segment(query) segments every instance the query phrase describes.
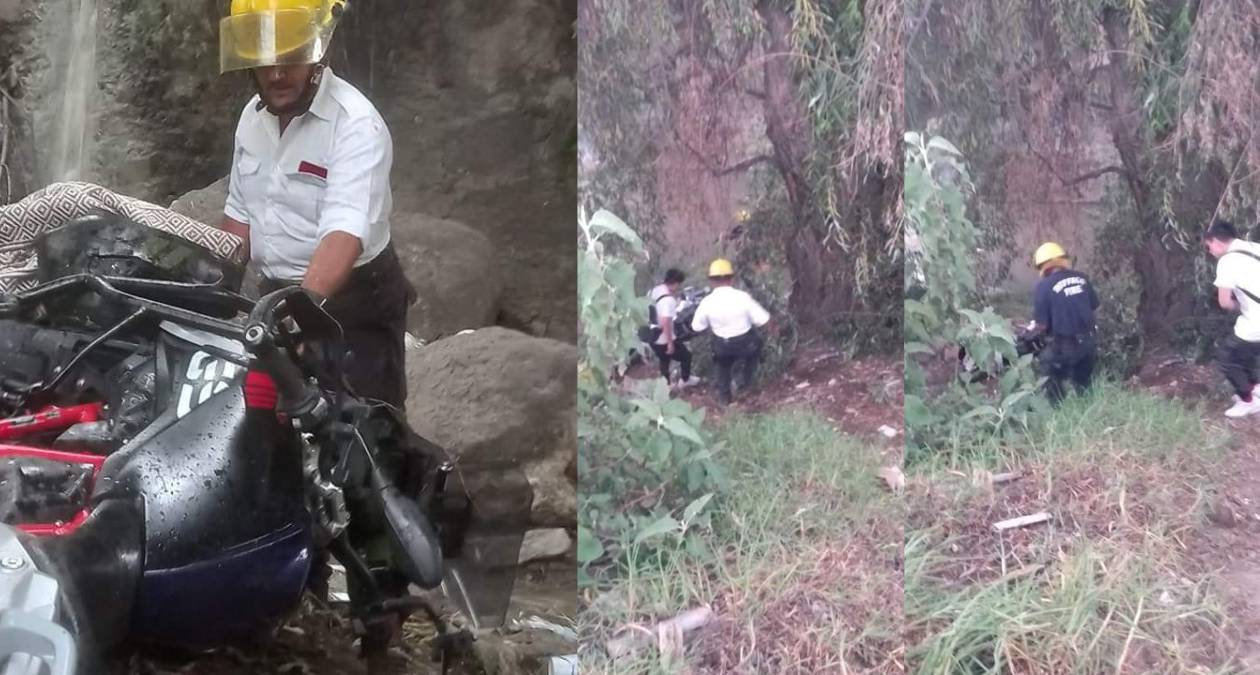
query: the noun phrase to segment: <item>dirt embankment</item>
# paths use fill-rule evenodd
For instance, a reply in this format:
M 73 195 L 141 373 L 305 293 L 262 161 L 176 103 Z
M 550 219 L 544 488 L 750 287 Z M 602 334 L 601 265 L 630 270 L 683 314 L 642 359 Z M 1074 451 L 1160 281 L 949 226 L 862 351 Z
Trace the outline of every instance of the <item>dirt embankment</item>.
M 1233 632 L 1237 639 L 1241 665 L 1249 672 L 1260 671 L 1260 439 L 1260 415 L 1231 421 L 1222 414 L 1230 406 L 1229 389 L 1214 363 L 1195 363 L 1172 353 L 1156 353 L 1149 357 L 1131 383 L 1136 386 L 1192 404 L 1203 403 L 1204 425 L 1220 425 L 1230 430 L 1232 441 L 1215 474 L 1219 482 L 1208 499 L 1203 526 L 1192 533 L 1187 545 L 1187 553 L 1202 571 L 1219 574 L 1219 590 L 1229 599 Z
M 709 419 L 717 420 L 732 413 L 760 413 L 795 409 L 810 410 L 822 416 L 840 432 L 859 437 L 877 439 L 884 446 L 900 449 L 904 431 L 902 362 L 888 357 L 871 356 L 854 359 L 847 357 L 838 346 L 816 341 L 800 348 L 792 357 L 787 369 L 781 376 L 769 378 L 759 375 L 759 382 L 743 394 L 737 393 L 733 406 L 723 407 L 718 403 L 715 385 L 716 372 L 701 373 L 701 383 L 678 394 L 692 405 L 706 409 Z M 642 380 L 660 377 L 656 357 L 650 354 L 645 363 L 637 364 L 627 375 L 632 378 Z

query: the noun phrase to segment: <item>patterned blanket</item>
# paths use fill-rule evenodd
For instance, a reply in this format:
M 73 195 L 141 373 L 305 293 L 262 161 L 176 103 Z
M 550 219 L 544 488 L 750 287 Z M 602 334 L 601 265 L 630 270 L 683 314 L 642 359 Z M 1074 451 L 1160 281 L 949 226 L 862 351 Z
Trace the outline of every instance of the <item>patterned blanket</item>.
M 115 193 L 105 188 L 87 183 L 65 182 L 50 185 L 13 204 L 0 207 L 0 293 L 20 292 L 36 285 L 37 261 L 33 243 L 40 234 L 58 228 L 73 220 L 102 209 L 118 214 L 137 223 L 179 236 L 224 258 L 238 259 L 244 242 L 234 235 L 159 206 Z

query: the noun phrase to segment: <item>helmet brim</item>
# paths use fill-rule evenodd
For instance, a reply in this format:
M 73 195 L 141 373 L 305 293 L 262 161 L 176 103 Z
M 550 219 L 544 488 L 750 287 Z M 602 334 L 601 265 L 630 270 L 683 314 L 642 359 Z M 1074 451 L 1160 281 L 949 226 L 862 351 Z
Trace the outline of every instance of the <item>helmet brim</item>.
M 334 21 L 325 21 L 320 11 L 306 9 L 287 9 L 240 14 L 227 17 L 220 22 L 220 72 L 224 73 L 267 66 L 315 64 L 321 61 L 326 53 L 335 25 Z

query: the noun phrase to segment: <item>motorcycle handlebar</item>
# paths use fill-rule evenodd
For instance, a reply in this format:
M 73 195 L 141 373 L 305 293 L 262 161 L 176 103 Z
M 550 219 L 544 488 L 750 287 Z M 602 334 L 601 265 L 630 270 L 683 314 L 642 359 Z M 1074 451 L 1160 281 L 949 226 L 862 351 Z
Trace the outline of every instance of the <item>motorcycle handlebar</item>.
M 290 302 L 296 304 L 295 310 L 300 310 L 303 299 L 309 304 L 307 311 L 323 312 L 310 299 L 304 290 L 299 288 L 287 288 L 270 294 L 259 301 L 250 315 L 243 336 L 246 346 L 264 370 L 275 382 L 279 396 L 279 409 L 291 417 L 301 421 L 305 418 L 318 413 L 322 404 L 326 405 L 319 387 L 307 381 L 299 367 L 275 344 L 275 331 L 279 310 Z
M 264 325 L 255 323 L 247 326 L 244 335 L 246 344 L 265 372 L 274 380 L 282 402 L 288 407 L 307 398 L 309 386 L 298 367 L 291 360 L 287 358 L 275 344 Z

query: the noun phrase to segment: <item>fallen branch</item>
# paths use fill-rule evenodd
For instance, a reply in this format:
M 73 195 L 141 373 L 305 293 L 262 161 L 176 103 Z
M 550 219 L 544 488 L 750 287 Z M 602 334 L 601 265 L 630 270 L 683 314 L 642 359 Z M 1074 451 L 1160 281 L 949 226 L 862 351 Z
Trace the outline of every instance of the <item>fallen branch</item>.
M 1018 517 L 998 522 L 993 525 L 993 529 L 998 532 L 1013 529 L 1025 527 L 1049 521 L 1051 518 L 1051 514 L 1047 512 L 1042 512 L 1034 514 Z
M 1007 472 L 1003 473 L 993 474 L 991 479 L 993 484 L 1000 484 L 1017 480 L 1023 476 L 1017 472 Z
M 631 625 L 626 627 L 627 634 L 609 641 L 605 647 L 607 654 L 614 659 L 622 658 L 654 641 L 663 646 L 670 644 L 678 644 L 687 633 L 691 633 L 710 623 L 716 616 L 708 606 L 689 610 L 667 620 L 658 623 L 650 629 L 640 625 Z

